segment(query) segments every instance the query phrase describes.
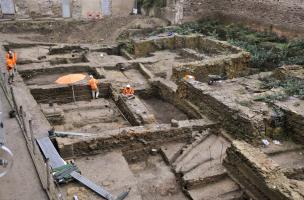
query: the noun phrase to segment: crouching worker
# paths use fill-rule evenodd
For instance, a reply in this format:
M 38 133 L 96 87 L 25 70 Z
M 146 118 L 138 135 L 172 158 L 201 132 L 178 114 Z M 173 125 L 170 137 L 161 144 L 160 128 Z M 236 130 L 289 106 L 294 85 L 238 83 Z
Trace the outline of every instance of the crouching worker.
M 123 96 L 127 97 L 129 99 L 134 98 L 134 90 L 129 84 L 124 88 L 123 88 L 122 92 Z
M 96 98 L 97 99 L 99 95 L 98 81 L 91 75 L 89 76 L 90 78 L 88 82 L 89 85 L 91 89 L 92 97 L 94 99 Z
M 6 64 L 8 75 L 9 76 L 8 78 L 8 82 L 10 85 L 13 81 L 14 83 L 14 73 L 15 61 L 12 53 L 8 53 L 6 56 Z
M 195 79 L 195 77 L 191 75 L 186 75 L 184 78 L 184 80 L 189 81 L 194 81 Z

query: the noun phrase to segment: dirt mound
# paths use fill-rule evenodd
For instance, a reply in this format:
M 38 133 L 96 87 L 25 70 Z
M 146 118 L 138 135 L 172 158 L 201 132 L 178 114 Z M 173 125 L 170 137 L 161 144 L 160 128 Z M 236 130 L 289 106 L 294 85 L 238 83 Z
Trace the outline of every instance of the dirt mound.
M 22 21 L 2 23 L 0 25 L 0 32 L 3 33 L 18 34 L 20 39 L 25 39 L 33 41 L 41 42 L 64 43 L 92 43 L 109 44 L 113 44 L 121 32 L 129 28 L 151 28 L 155 27 L 164 26 L 168 24 L 160 19 L 150 18 L 142 16 L 129 16 L 127 17 L 110 17 L 104 18 L 100 20 L 82 21 L 72 21 L 68 20 L 52 21 Z M 26 36 L 23 35 L 26 33 Z

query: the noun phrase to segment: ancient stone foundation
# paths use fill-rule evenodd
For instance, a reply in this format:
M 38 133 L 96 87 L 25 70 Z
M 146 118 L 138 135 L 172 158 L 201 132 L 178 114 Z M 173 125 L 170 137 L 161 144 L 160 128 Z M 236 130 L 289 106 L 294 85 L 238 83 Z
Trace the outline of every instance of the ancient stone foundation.
M 238 141 L 234 141 L 231 146 L 227 151 L 227 156 L 224 163 L 232 177 L 244 187 L 251 198 L 256 199 L 265 199 L 276 200 L 281 199 L 288 200 L 299 200 L 304 198 L 304 186 L 303 182 L 291 180 L 286 177 L 282 172 L 280 168 L 274 161 L 270 159 L 263 153 L 258 149 L 253 147 L 245 142 Z

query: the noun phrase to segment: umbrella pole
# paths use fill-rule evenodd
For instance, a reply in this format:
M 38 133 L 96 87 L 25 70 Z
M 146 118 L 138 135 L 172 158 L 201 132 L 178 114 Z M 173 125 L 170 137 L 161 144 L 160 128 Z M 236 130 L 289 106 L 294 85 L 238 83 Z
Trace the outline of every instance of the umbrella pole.
M 73 84 L 70 86 L 72 86 L 72 90 L 73 100 L 76 105 L 76 101 L 75 94 Z

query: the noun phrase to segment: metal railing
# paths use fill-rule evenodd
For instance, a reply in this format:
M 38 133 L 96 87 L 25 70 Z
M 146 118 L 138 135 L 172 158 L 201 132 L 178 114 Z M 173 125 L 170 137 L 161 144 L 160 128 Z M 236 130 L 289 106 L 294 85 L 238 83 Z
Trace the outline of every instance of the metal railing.
M 9 105 L 11 112 L 14 112 L 17 123 L 24 138 L 29 152 L 36 169 L 38 175 L 43 188 L 44 188 L 50 200 L 61 200 L 65 199 L 61 193 L 60 189 L 55 183 L 51 174 L 50 167 L 39 149 L 36 138 L 33 126 L 35 120 L 31 117 L 30 113 L 27 113 L 25 109 L 26 105 L 19 104 L 17 103 L 15 93 L 15 87 L 11 85 L 8 85 L 8 80 L 7 73 L 3 71 L 5 62 L 4 57 L 4 51 L 1 46 L 0 49 L 0 89 L 4 95 Z M 0 128 L 0 146 L 2 141 L 6 141 L 3 139 L 5 134 L 3 128 Z M 0 107 L 0 121 L 5 127 L 5 125 L 1 119 L 2 110 Z M 1 178 L 1 171 L 0 176 Z M 0 163 L 1 166 L 1 160 Z

